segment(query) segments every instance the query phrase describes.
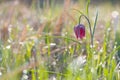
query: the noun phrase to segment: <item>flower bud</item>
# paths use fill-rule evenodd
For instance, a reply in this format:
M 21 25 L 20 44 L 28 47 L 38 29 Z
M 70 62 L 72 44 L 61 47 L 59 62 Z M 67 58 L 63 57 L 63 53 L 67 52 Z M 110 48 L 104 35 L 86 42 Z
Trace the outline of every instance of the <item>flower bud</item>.
M 75 34 L 78 40 L 79 37 L 79 39 L 83 39 L 84 36 L 85 38 L 85 26 L 83 24 L 79 24 L 75 26 L 74 29 Z

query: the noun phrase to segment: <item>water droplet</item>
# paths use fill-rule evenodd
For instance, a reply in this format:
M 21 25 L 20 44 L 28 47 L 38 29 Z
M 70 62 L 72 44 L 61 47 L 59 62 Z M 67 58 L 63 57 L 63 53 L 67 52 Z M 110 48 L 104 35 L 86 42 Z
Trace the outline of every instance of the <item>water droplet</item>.
M 12 47 L 9 45 L 5 47 L 7 48 L 5 49 L 10 49 Z
M 0 76 L 2 76 L 2 72 L 0 72 Z
M 23 70 L 23 73 L 26 74 L 27 74 L 27 70 Z
M 91 68 L 91 72 L 94 72 L 94 68 Z
M 109 31 L 112 29 L 110 28 L 106 29 Z
M 23 75 L 23 78 L 27 80 L 28 78 L 28 76 L 27 75 Z
M 103 48 L 101 48 L 100 51 L 101 54 L 103 52 Z

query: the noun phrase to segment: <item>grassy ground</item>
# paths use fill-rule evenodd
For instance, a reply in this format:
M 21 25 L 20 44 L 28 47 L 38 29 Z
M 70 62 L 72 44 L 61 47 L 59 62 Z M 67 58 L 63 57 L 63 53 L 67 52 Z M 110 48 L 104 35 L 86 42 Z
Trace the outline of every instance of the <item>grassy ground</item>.
M 77 40 L 74 34 L 74 30 L 73 29 L 76 24 L 78 24 L 78 20 L 80 13 L 76 10 L 82 11 L 86 15 L 86 2 L 81 2 L 74 4 L 70 4 L 66 1 L 63 5 L 56 5 L 56 7 L 46 7 L 40 10 L 36 9 L 33 4 L 31 7 L 27 7 L 21 4 L 9 2 L 10 3 L 1 3 L 0 12 L 0 80 L 120 80 L 120 74 L 118 68 L 118 64 L 115 56 L 117 52 L 120 48 L 119 43 L 120 40 L 118 36 L 119 34 L 119 22 L 117 22 L 115 18 L 111 15 L 114 10 L 120 12 L 119 6 L 114 4 L 114 7 L 111 3 L 107 3 L 98 5 L 91 5 L 90 3 L 89 10 L 89 18 L 93 27 L 96 14 L 96 10 L 98 10 L 98 18 L 95 32 L 94 41 L 94 45 L 95 46 L 91 47 L 90 42 L 90 35 L 87 22 L 84 19 L 82 22 L 86 27 L 86 36 L 84 40 Z M 119 59 L 119 57 L 116 58 Z

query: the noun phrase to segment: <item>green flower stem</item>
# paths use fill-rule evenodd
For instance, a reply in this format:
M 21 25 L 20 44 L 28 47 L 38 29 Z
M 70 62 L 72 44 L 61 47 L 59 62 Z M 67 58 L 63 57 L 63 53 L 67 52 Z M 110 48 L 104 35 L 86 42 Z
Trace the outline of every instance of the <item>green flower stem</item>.
M 79 19 L 79 23 L 80 25 L 81 18 L 84 17 L 85 17 L 85 18 L 88 22 L 90 31 L 91 39 L 91 44 L 93 47 L 93 35 L 90 22 L 88 18 L 84 15 L 82 15 L 84 14 L 80 15 Z

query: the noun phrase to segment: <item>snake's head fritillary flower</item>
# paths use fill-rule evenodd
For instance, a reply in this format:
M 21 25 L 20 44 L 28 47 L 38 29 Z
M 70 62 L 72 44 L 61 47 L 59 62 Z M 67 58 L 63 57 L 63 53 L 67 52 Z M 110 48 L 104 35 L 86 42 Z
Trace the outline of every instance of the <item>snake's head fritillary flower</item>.
M 79 24 L 75 26 L 74 29 L 75 34 L 78 40 L 79 39 L 83 39 L 85 36 L 85 26 L 83 24 Z

